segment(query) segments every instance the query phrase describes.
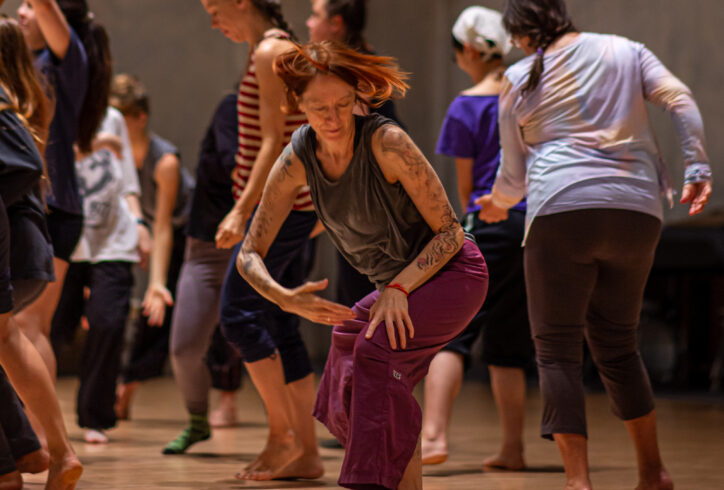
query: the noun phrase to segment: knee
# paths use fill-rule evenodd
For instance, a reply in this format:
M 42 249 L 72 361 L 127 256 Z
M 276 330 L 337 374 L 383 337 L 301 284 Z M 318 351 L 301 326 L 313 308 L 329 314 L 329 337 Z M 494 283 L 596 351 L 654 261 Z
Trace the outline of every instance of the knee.
M 195 358 L 202 359 L 204 355 L 203 349 L 199 348 L 201 343 L 196 339 L 190 338 L 180 341 L 176 339 L 172 338 L 170 349 L 170 354 L 175 361 L 183 360 L 187 360 Z

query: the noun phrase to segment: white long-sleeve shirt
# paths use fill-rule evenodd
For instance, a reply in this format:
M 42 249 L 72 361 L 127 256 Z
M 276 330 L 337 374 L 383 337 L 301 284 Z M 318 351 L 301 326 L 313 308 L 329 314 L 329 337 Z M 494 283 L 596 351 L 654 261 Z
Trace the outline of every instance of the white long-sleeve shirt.
M 513 65 L 506 71 L 499 112 L 502 159 L 493 192 L 493 202 L 500 207 L 509 208 L 527 194 L 528 205 L 526 232 L 537 215 L 548 214 L 545 208 L 555 202 L 555 212 L 600 207 L 637 210 L 662 217 L 660 193 L 670 192 L 669 179 L 649 120 L 645 102 L 649 101 L 670 113 L 680 140 L 686 164 L 709 162 L 704 147 L 704 131 L 701 116 L 689 89 L 666 69 L 660 61 L 643 45 L 618 36 L 582 33 L 570 43 L 545 55 L 543 72 L 539 86 L 528 94 L 521 94 L 535 56 L 530 56 Z M 621 191 L 608 196 L 613 188 Z

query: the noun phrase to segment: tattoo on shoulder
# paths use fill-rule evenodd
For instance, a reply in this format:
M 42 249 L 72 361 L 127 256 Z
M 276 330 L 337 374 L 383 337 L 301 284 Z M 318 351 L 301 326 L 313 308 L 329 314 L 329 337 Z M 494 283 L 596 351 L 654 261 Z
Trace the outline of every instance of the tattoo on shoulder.
M 389 124 L 381 127 L 380 140 L 380 147 L 383 153 L 390 153 L 395 155 L 403 161 L 407 170 L 413 172 L 417 177 L 422 176 L 427 168 L 427 163 L 424 157 L 421 153 L 415 146 L 409 137 L 398 127 Z
M 286 145 L 278 159 L 283 163 L 281 168 L 282 172 L 282 178 L 292 177 L 291 173 L 292 159 L 292 152 L 291 145 Z

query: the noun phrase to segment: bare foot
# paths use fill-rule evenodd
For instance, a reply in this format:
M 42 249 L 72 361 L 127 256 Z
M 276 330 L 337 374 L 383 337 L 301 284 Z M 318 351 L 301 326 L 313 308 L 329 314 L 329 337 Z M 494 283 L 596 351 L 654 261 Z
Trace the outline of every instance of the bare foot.
M 23 486 L 23 482 L 22 477 L 20 472 L 16 470 L 12 472 L 0 475 L 0 490 L 21 490 Z
M 636 490 L 673 490 L 674 487 L 672 479 L 666 470 L 662 468 L 657 474 L 650 478 L 641 478 L 637 487 Z
M 489 468 L 517 471 L 521 470 L 525 468 L 525 464 L 522 452 L 508 452 L 502 451 L 499 453 L 487 458 L 483 462 L 483 466 Z
M 130 383 L 120 384 L 117 389 L 116 396 L 116 401 L 114 408 L 118 420 L 129 420 L 130 416 L 130 405 L 133 396 L 140 383 L 138 382 L 132 382 Z
M 447 443 L 444 438 L 434 439 L 425 439 L 423 436 L 421 449 L 422 453 L 422 465 L 431 465 L 444 463 L 448 457 Z
M 74 453 L 69 451 L 65 457 L 60 461 L 51 461 L 50 468 L 46 485 L 45 490 L 73 490 L 81 476 L 83 469 L 82 464 Z
M 260 456 L 235 476 L 242 480 L 255 480 L 262 481 L 291 478 L 314 479 L 321 477 L 324 471 L 319 454 L 305 454 L 294 438 L 290 436 L 282 440 L 268 441 L 266 447 Z
M 49 455 L 47 451 L 43 449 L 39 449 L 37 450 L 25 455 L 15 462 L 20 473 L 24 473 L 35 474 L 43 472 L 49 468 Z
M 91 444 L 107 444 L 110 440 L 103 430 L 89 429 L 84 432 L 84 442 Z

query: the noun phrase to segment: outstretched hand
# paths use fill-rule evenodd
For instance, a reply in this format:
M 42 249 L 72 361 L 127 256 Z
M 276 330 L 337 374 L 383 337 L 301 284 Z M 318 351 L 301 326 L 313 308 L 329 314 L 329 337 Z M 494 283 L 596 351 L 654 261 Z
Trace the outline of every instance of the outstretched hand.
M 478 216 L 480 220 L 490 223 L 494 223 L 507 220 L 508 218 L 508 210 L 497 206 L 492 201 L 492 194 L 486 194 L 475 200 L 475 204 L 480 205 L 481 209 Z
M 702 212 L 709 200 L 712 190 L 712 185 L 711 181 L 704 181 L 696 183 L 685 184 L 682 191 L 681 204 L 689 203 L 689 215 L 692 216 Z
M 158 327 L 163 326 L 167 306 L 172 306 L 174 302 L 171 294 L 165 286 L 161 285 L 149 285 L 143 301 L 143 315 L 148 317 L 148 325 Z
M 348 320 L 353 320 L 356 316 L 352 309 L 343 305 L 324 299 L 316 294 L 314 294 L 327 288 L 329 280 L 326 279 L 314 282 L 308 282 L 298 287 L 291 290 L 289 295 L 279 305 L 283 310 L 306 318 L 316 323 L 333 326 Z
M 383 291 L 378 298 L 370 310 L 371 320 L 365 335 L 365 339 L 371 339 L 378 325 L 384 321 L 390 346 L 393 350 L 397 349 L 397 345 L 396 330 L 399 337 L 400 348 L 404 350 L 407 346 L 407 332 L 410 339 L 414 338 L 414 327 L 408 311 L 408 302 L 405 293 L 396 289 L 389 288 Z

